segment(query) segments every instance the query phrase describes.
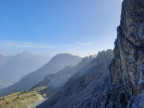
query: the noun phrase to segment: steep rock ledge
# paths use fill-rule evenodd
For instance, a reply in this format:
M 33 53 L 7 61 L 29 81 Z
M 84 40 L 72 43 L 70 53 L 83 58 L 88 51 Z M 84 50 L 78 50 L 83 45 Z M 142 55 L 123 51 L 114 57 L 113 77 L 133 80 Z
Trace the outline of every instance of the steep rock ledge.
M 143 94 L 144 84 L 144 0 L 124 0 L 122 6 L 121 22 L 120 25 L 117 29 L 117 38 L 115 42 L 115 46 L 114 53 L 115 58 L 112 63 L 110 67 L 111 73 L 111 80 L 113 87 L 112 91 L 110 93 L 110 98 L 112 101 L 114 106 L 115 105 L 119 105 L 119 107 L 126 107 L 130 100 L 129 100 L 131 96 L 136 96 L 139 94 Z

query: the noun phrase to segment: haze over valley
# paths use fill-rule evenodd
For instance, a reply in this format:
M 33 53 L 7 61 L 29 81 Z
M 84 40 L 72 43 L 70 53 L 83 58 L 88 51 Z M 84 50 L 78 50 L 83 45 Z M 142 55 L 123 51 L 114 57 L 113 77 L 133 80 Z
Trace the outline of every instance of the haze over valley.
M 0 28 L 0 108 L 144 108 L 144 0 L 11 0 L 13 1 L 5 0 L 1 0 L 0 3 Z
M 21 78 L 27 74 L 32 72 L 36 70 L 42 66 L 49 61 L 50 57 L 48 56 L 44 56 L 33 54 L 30 53 L 25 51 L 26 52 L 23 52 L 14 56 L 6 56 L 0 55 L 0 89 L 11 85 L 15 83 L 21 79 Z

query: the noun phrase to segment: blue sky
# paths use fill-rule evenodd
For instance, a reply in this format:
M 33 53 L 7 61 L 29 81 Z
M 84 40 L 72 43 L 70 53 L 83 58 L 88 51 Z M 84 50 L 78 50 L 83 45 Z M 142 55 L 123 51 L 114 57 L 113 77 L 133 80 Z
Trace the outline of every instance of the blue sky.
M 120 19 L 121 4 L 122 0 L 0 0 L 0 50 L 1 54 L 8 55 L 15 54 L 24 51 L 28 51 L 36 53 L 47 54 L 52 55 L 65 52 L 79 55 L 84 56 L 97 53 L 97 51 L 104 50 L 109 48 L 113 49 L 114 45 L 114 41 L 116 37 L 116 27 L 119 25 Z

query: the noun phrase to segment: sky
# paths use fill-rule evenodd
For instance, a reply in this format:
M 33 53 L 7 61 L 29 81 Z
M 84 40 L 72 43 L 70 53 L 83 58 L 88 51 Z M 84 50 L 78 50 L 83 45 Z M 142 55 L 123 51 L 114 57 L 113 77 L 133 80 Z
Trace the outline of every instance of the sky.
M 121 6 L 122 0 L 0 0 L 0 54 L 7 55 L 11 55 L 19 53 L 25 51 L 42 54 L 54 55 L 60 53 L 69 53 L 81 56 L 87 56 L 92 54 L 96 54 L 99 51 L 109 49 L 114 49 L 114 40 L 115 42 L 117 32 L 116 29 L 120 22 Z

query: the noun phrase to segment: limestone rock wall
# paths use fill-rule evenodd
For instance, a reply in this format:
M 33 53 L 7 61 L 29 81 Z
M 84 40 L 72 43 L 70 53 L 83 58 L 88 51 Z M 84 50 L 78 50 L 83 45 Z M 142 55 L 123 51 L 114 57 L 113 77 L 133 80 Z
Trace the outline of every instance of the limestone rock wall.
M 111 73 L 111 82 L 113 86 L 111 91 L 109 92 L 110 94 L 110 99 L 109 106 L 114 106 L 122 108 L 128 107 L 130 108 L 134 106 L 135 104 L 133 106 L 129 106 L 136 100 L 132 100 L 133 95 L 137 100 L 137 96 L 143 94 L 144 84 L 144 0 L 124 0 L 122 6 L 122 10 L 120 26 L 117 29 L 117 38 L 115 42 L 114 55 L 114 59 L 110 67 Z M 110 101 L 112 104 L 110 105 Z
M 129 86 L 133 87 L 131 89 L 132 94 L 137 94 L 135 93 L 140 92 L 144 85 L 144 80 L 143 76 L 144 72 L 143 70 L 144 58 L 144 0 L 124 0 L 122 6 L 121 22 L 119 27 L 117 29 L 117 38 L 115 42 L 115 47 L 114 52 L 115 58 L 111 65 L 110 70 L 111 68 L 112 85 L 116 85 L 120 83 L 123 85 Z

